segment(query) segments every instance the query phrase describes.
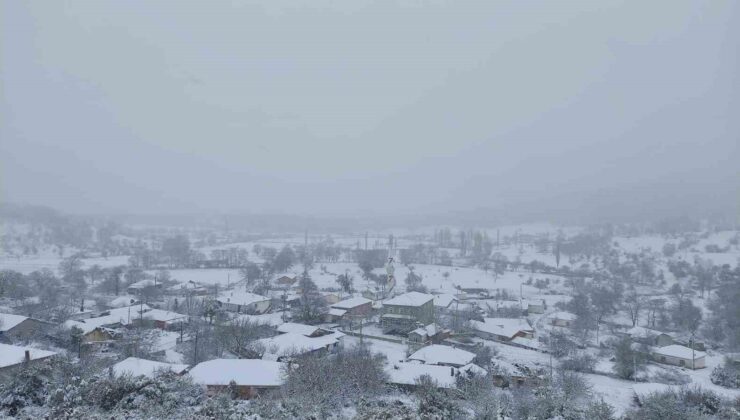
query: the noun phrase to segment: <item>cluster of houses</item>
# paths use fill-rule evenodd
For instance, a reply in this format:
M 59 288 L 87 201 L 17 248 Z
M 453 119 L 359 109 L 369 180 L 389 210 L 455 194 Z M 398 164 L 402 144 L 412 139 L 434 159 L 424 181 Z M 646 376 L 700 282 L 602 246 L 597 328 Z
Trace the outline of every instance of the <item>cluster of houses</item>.
M 684 341 L 679 340 L 667 333 L 660 331 L 640 326 L 636 326 L 616 333 L 620 336 L 629 338 L 633 343 L 645 346 L 648 356 L 657 363 L 667 364 L 692 369 L 700 369 L 706 367 L 706 355 L 703 343 L 692 340 Z M 569 328 L 573 326 L 577 318 L 574 314 L 567 312 L 557 312 L 550 315 L 550 322 L 553 326 Z M 643 351 L 642 347 L 634 346 L 639 351 Z
M 535 337 L 535 330 L 523 315 L 517 318 L 487 317 L 480 313 L 469 323 L 472 334 L 464 342 L 436 323 L 437 314 L 476 310 L 466 297 L 481 295 L 479 290 L 464 290 L 457 294 L 429 294 L 412 291 L 394 296 L 383 301 L 375 301 L 358 295 L 342 299 L 334 293 L 324 293 L 328 308 L 323 324 L 319 326 L 288 322 L 288 312 L 299 299 L 295 277 L 284 276 L 272 281 L 278 288 L 265 296 L 237 289 L 222 291 L 210 301 L 235 319 L 245 319 L 271 328 L 274 335 L 254 341 L 235 359 L 215 359 L 190 366 L 129 357 L 110 367 L 110 374 L 152 376 L 164 370 L 180 375 L 186 374 L 212 394 L 234 385 L 240 398 L 250 398 L 281 386 L 287 368 L 304 356 L 329 354 L 341 347 L 346 333 L 356 335 L 357 327 L 376 322 L 384 335 L 400 337 L 400 342 L 410 344 L 405 360 L 391 361 L 386 367 L 390 384 L 405 388 L 414 388 L 420 375 L 428 375 L 442 388 L 455 388 L 460 376 L 487 375 L 486 369 L 475 364 L 475 348 L 487 340 L 522 348 L 545 351 Z M 62 324 L 64 328 L 79 331 L 81 342 L 90 345 L 114 342 L 125 328 L 135 326 L 173 332 L 189 321 L 188 316 L 176 312 L 150 307 L 141 300 L 147 291 L 164 287 L 151 279 L 132 284 L 128 289 L 129 295 L 114 299 L 109 303 L 110 309 L 98 314 L 83 308 Z M 24 363 L 33 363 L 55 356 L 53 352 L 12 345 L 50 327 L 50 323 L 14 314 L 0 314 L 0 343 L 0 367 L 0 375 Z M 649 344 L 653 361 L 694 369 L 705 368 L 705 355 L 697 346 L 687 347 L 667 334 L 640 326 L 622 332 L 635 342 Z M 519 383 L 536 376 L 533 370 L 497 359 L 493 375 L 495 384 L 502 386 Z M 507 303 L 524 314 L 543 314 L 547 308 L 545 301 L 521 299 Z M 193 281 L 166 289 L 169 294 L 195 296 L 208 293 L 205 288 Z M 576 316 L 565 311 L 546 315 L 553 326 L 567 328 L 574 326 Z

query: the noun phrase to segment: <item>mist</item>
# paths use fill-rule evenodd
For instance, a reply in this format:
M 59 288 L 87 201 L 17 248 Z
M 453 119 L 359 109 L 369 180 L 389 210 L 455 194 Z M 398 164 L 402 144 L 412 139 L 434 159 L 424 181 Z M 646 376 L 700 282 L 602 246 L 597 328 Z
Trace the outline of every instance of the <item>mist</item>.
M 3 2 L 0 132 L 1 201 L 47 205 L 73 213 L 157 214 L 162 213 L 274 213 L 319 216 L 408 216 L 494 211 L 531 218 L 612 219 L 721 212 L 736 215 L 740 204 L 739 82 L 740 6 L 734 1 L 681 1 L 648 2 L 601 1 L 391 2 L 151 2 Z

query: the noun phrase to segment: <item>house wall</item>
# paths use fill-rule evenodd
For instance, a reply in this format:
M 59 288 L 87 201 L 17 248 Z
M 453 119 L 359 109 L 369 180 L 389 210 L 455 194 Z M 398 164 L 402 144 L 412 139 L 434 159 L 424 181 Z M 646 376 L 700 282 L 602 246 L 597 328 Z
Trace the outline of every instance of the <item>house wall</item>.
M 396 314 L 413 316 L 418 321 L 425 325 L 430 324 L 434 322 L 434 309 L 433 300 L 430 301 L 420 306 L 387 305 L 384 306 L 384 313 Z
M 277 389 L 279 387 L 258 387 L 247 385 L 236 385 L 237 390 L 238 398 L 245 400 L 253 398 L 263 393 L 268 392 L 273 389 Z M 208 396 L 213 396 L 223 392 L 229 392 L 229 385 L 206 385 L 206 392 Z
M 7 331 L 2 334 L 8 338 L 15 339 L 25 339 L 30 337 L 42 331 L 46 325 L 42 322 L 30 318 L 23 321 L 14 327 Z
M 365 304 L 363 304 L 353 308 L 347 310 L 347 312 L 344 316 L 365 316 L 371 313 L 372 311 L 372 302 L 368 302 Z
M 658 354 L 654 354 L 653 358 L 656 362 L 667 364 L 684 367 L 691 369 L 692 367 L 692 363 L 691 359 L 686 359 L 675 357 L 667 356 L 663 356 Z M 693 365 L 695 369 L 700 369 L 705 367 L 705 357 L 695 358 Z
M 14 365 L 7 366 L 0 368 L 0 379 L 4 379 L 8 378 L 17 370 L 24 364 L 22 362 Z M 53 356 L 43 358 L 35 359 L 28 362 L 31 366 L 39 364 L 43 362 Z

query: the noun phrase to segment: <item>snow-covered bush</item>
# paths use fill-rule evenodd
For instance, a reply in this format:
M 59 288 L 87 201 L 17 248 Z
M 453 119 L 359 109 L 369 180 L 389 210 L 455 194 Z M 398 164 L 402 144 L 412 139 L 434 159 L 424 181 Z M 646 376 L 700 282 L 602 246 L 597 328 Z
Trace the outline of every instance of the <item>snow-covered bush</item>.
M 713 370 L 710 377 L 712 383 L 722 386 L 732 388 L 740 388 L 740 369 L 730 362 L 726 362 L 722 365 L 718 365 Z
M 674 370 L 661 370 L 650 376 L 649 382 L 653 382 L 671 385 L 683 385 L 687 384 L 691 382 L 690 376 L 684 373 Z
M 432 378 L 427 375 L 423 375 L 416 379 L 416 385 L 415 394 L 418 396 L 419 404 L 417 412 L 422 419 L 441 420 L 462 418 L 463 414 L 460 407 L 456 402 L 446 391 L 439 389 L 438 384 Z
M 597 361 L 595 357 L 589 354 L 586 353 L 574 355 L 561 361 L 559 366 L 563 369 L 568 370 L 579 372 L 585 372 L 590 373 L 594 371 Z
M 0 407 L 10 415 L 15 416 L 23 407 L 43 405 L 46 399 L 47 389 L 51 372 L 51 365 L 47 362 L 43 362 L 38 364 L 23 365 L 13 372 L 8 380 L 0 384 Z
M 729 401 L 724 400 L 713 392 L 696 387 L 697 388 L 683 388 L 677 391 L 668 390 L 651 394 L 642 398 L 639 407 L 628 414 L 627 418 L 637 418 L 647 420 L 690 420 L 720 418 L 733 418 L 724 416 L 725 413 L 731 413 L 733 409 Z
M 389 400 L 369 400 L 362 399 L 358 402 L 357 409 L 357 413 L 353 420 L 415 420 L 417 417 L 412 408 L 402 401 L 397 399 Z
M 380 392 L 385 386 L 386 374 L 383 369 L 384 361 L 384 356 L 371 353 L 368 347 L 359 346 L 343 349 L 331 357 L 313 356 L 303 357 L 289 370 L 284 388 L 285 394 L 292 399 L 303 401 L 306 405 L 321 409 L 334 407 L 344 401 L 353 400 L 361 396 L 370 397 Z

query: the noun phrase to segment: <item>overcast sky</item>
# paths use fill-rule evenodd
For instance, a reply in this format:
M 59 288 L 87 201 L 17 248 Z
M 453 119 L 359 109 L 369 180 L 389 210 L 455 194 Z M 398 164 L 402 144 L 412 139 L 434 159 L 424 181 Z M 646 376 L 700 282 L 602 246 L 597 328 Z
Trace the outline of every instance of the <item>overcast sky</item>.
M 266 1 L 261 2 L 207 1 L 3 1 L 0 130 L 2 200 L 49 205 L 71 212 L 279 212 L 304 214 L 403 213 L 471 209 L 520 202 L 534 206 L 563 205 L 563 197 L 613 197 L 605 203 L 636 200 L 647 206 L 675 199 L 740 203 L 740 3 L 734 0 L 598 1 Z

